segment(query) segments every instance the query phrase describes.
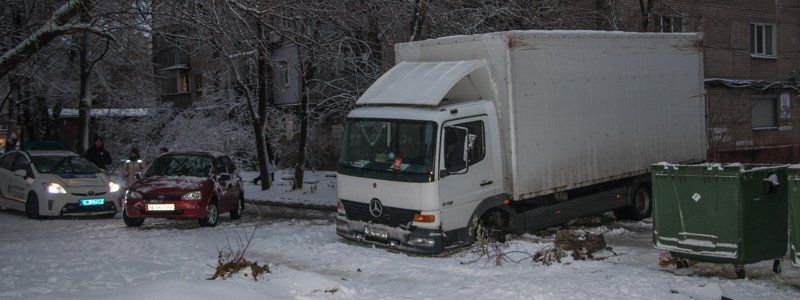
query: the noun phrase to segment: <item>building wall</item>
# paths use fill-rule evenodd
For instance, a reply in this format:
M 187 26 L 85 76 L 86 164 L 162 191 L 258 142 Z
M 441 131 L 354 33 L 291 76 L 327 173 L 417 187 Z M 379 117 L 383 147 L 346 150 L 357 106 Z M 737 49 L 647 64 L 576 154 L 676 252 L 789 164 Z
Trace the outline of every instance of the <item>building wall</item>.
M 798 93 L 795 81 L 800 70 L 800 0 L 765 0 L 745 1 L 707 0 L 701 1 L 679 0 L 657 1 L 650 14 L 648 31 L 657 31 L 658 25 L 654 15 L 681 17 L 682 32 L 704 32 L 704 44 L 705 76 L 707 80 L 708 127 L 709 133 L 709 160 L 728 162 L 734 161 L 756 163 L 795 163 L 799 161 L 800 126 Z M 751 55 L 750 42 L 750 23 L 765 23 L 776 24 L 776 58 L 764 58 Z M 754 97 L 775 96 L 776 127 L 768 129 L 754 129 L 752 115 Z M 622 30 L 642 31 L 642 14 L 638 0 L 618 0 L 619 23 Z M 727 85 L 710 80 L 714 78 L 741 80 Z M 782 106 L 780 99 L 781 94 L 788 94 L 788 108 Z M 608 16 L 608 6 L 601 10 Z M 730 85 L 742 85 L 737 88 Z

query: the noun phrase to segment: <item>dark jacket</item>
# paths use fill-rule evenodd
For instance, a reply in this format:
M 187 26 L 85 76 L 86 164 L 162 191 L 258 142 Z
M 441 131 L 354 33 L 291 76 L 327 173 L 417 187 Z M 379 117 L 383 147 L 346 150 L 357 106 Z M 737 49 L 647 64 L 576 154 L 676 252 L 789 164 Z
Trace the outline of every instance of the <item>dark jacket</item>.
M 97 147 L 95 146 L 86 151 L 84 155 L 84 158 L 93 163 L 99 168 L 106 169 L 108 165 L 112 163 L 112 160 L 108 152 L 102 147 Z

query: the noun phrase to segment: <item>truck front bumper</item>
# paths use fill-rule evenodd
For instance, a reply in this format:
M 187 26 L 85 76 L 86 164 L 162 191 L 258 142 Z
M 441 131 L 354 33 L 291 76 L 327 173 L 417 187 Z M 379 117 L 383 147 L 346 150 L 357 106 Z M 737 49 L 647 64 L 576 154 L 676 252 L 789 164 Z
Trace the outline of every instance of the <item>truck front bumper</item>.
M 397 227 L 390 227 L 379 224 L 375 224 L 359 221 L 348 220 L 344 215 L 337 215 L 336 222 L 336 231 L 338 235 L 347 239 L 384 248 L 389 248 L 411 253 L 432 255 L 440 253 L 445 249 L 443 235 L 441 231 L 429 229 L 417 228 L 412 228 L 409 230 Z

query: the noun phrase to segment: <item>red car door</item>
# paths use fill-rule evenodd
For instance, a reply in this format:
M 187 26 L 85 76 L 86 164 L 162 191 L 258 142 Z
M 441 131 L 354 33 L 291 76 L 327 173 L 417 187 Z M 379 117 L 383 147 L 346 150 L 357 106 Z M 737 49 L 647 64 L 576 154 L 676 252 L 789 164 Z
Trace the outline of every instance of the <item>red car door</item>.
M 231 178 L 230 183 L 230 187 L 228 191 L 234 204 L 232 205 L 237 205 L 240 200 L 240 196 L 243 192 L 242 187 L 242 183 L 235 166 L 232 161 L 229 157 L 223 157 L 223 161 L 229 173 Z
M 219 192 L 219 208 L 221 212 L 227 211 L 234 207 L 231 202 L 231 197 L 229 192 L 231 179 L 226 167 L 224 163 L 221 158 L 214 158 L 214 170 L 213 174 L 214 180 L 218 183 L 219 187 L 218 194 Z

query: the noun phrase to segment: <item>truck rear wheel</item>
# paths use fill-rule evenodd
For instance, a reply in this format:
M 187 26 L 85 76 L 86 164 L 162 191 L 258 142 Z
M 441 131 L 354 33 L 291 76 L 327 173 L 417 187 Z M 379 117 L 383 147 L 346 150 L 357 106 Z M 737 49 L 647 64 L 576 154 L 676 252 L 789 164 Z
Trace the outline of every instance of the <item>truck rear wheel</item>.
M 652 209 L 652 195 L 650 186 L 646 184 L 640 184 L 633 193 L 632 197 L 633 197 L 631 205 L 614 210 L 616 218 L 622 220 L 634 220 L 638 221 L 650 217 Z

